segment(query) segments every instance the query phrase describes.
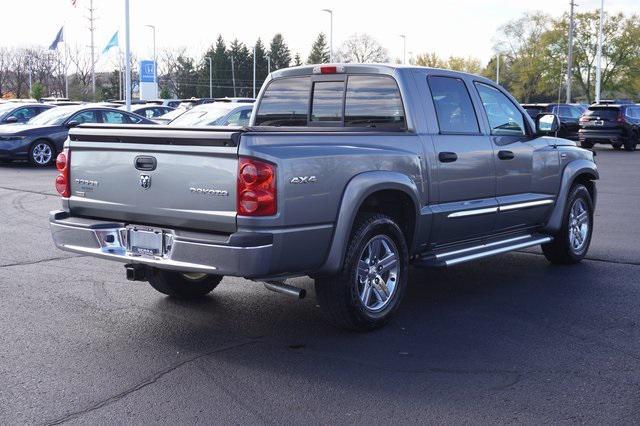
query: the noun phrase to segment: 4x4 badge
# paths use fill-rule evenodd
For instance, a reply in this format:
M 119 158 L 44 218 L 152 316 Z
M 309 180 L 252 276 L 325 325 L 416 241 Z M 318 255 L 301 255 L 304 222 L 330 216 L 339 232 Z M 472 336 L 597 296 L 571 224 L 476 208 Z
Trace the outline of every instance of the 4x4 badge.
M 145 190 L 150 188 L 151 184 L 151 175 L 141 174 L 139 179 L 140 185 Z

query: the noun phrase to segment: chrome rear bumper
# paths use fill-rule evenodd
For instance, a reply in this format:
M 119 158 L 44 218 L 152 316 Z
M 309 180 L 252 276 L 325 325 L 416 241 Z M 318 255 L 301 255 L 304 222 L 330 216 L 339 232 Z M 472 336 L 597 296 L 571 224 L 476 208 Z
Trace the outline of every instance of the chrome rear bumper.
M 271 234 L 240 234 L 220 235 L 176 231 L 168 229 L 162 229 L 170 237 L 171 245 L 163 256 L 148 256 L 134 255 L 128 251 L 126 241 L 127 229 L 125 223 L 98 220 L 74 217 L 63 211 L 50 212 L 50 224 L 53 240 L 56 246 L 63 250 L 126 263 L 141 264 L 162 269 L 244 277 L 255 277 L 268 275 L 272 261 L 273 243 Z

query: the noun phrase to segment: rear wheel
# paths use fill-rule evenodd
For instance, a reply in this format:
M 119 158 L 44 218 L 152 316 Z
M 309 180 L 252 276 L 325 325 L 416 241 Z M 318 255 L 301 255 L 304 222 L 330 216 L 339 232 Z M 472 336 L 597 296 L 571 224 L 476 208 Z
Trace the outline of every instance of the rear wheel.
M 36 140 L 31 146 L 29 152 L 29 162 L 33 165 L 37 167 L 43 167 L 50 166 L 54 161 L 55 157 L 54 155 L 55 151 L 52 144 L 50 142 L 43 140 Z
M 177 298 L 195 298 L 204 296 L 216 288 L 223 277 L 219 275 L 211 275 L 196 273 L 185 273 L 163 270 L 152 268 L 147 271 L 147 280 L 153 288 L 161 293 Z
M 593 228 L 593 203 L 590 194 L 585 186 L 581 184 L 575 184 L 570 190 L 564 215 L 562 226 L 559 232 L 553 235 L 554 239 L 551 243 L 542 245 L 542 249 L 545 256 L 551 263 L 560 264 L 571 264 L 580 262 L 587 254 L 591 240 Z
M 593 148 L 594 144 L 593 142 L 587 141 L 581 141 L 580 144 L 581 147 L 584 148 L 589 149 Z
M 398 309 L 407 285 L 408 265 L 408 250 L 404 236 L 398 225 L 388 216 L 381 214 L 364 214 L 358 216 L 347 249 L 342 270 L 337 276 L 320 277 L 315 280 L 316 296 L 323 313 L 329 322 L 340 327 L 360 331 L 366 331 L 381 327 L 388 322 Z
M 633 133 L 624 143 L 624 149 L 627 151 L 635 151 L 637 145 L 639 141 L 639 136 L 637 133 Z

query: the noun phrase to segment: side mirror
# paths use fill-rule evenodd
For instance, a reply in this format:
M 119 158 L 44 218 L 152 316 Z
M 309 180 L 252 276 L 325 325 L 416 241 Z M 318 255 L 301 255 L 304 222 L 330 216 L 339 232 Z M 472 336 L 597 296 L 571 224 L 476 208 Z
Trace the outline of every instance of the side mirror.
M 558 130 L 559 126 L 559 122 L 558 117 L 554 114 L 540 114 L 536 119 L 536 129 L 538 134 L 545 135 L 550 135 L 555 134 Z
M 17 123 L 19 121 L 17 117 L 12 115 L 13 116 L 8 117 L 4 120 L 6 124 L 7 123 Z
M 70 120 L 70 121 L 66 123 L 66 127 L 68 128 L 72 128 L 78 126 L 80 123 L 78 121 L 74 120 Z

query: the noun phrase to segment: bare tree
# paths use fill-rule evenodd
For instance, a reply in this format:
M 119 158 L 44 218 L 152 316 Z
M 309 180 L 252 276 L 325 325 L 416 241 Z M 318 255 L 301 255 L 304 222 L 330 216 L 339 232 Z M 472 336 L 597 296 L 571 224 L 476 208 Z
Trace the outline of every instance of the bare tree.
M 347 39 L 337 53 L 337 57 L 340 62 L 375 63 L 388 62 L 389 58 L 388 51 L 374 38 L 367 34 L 358 34 L 356 33 Z

